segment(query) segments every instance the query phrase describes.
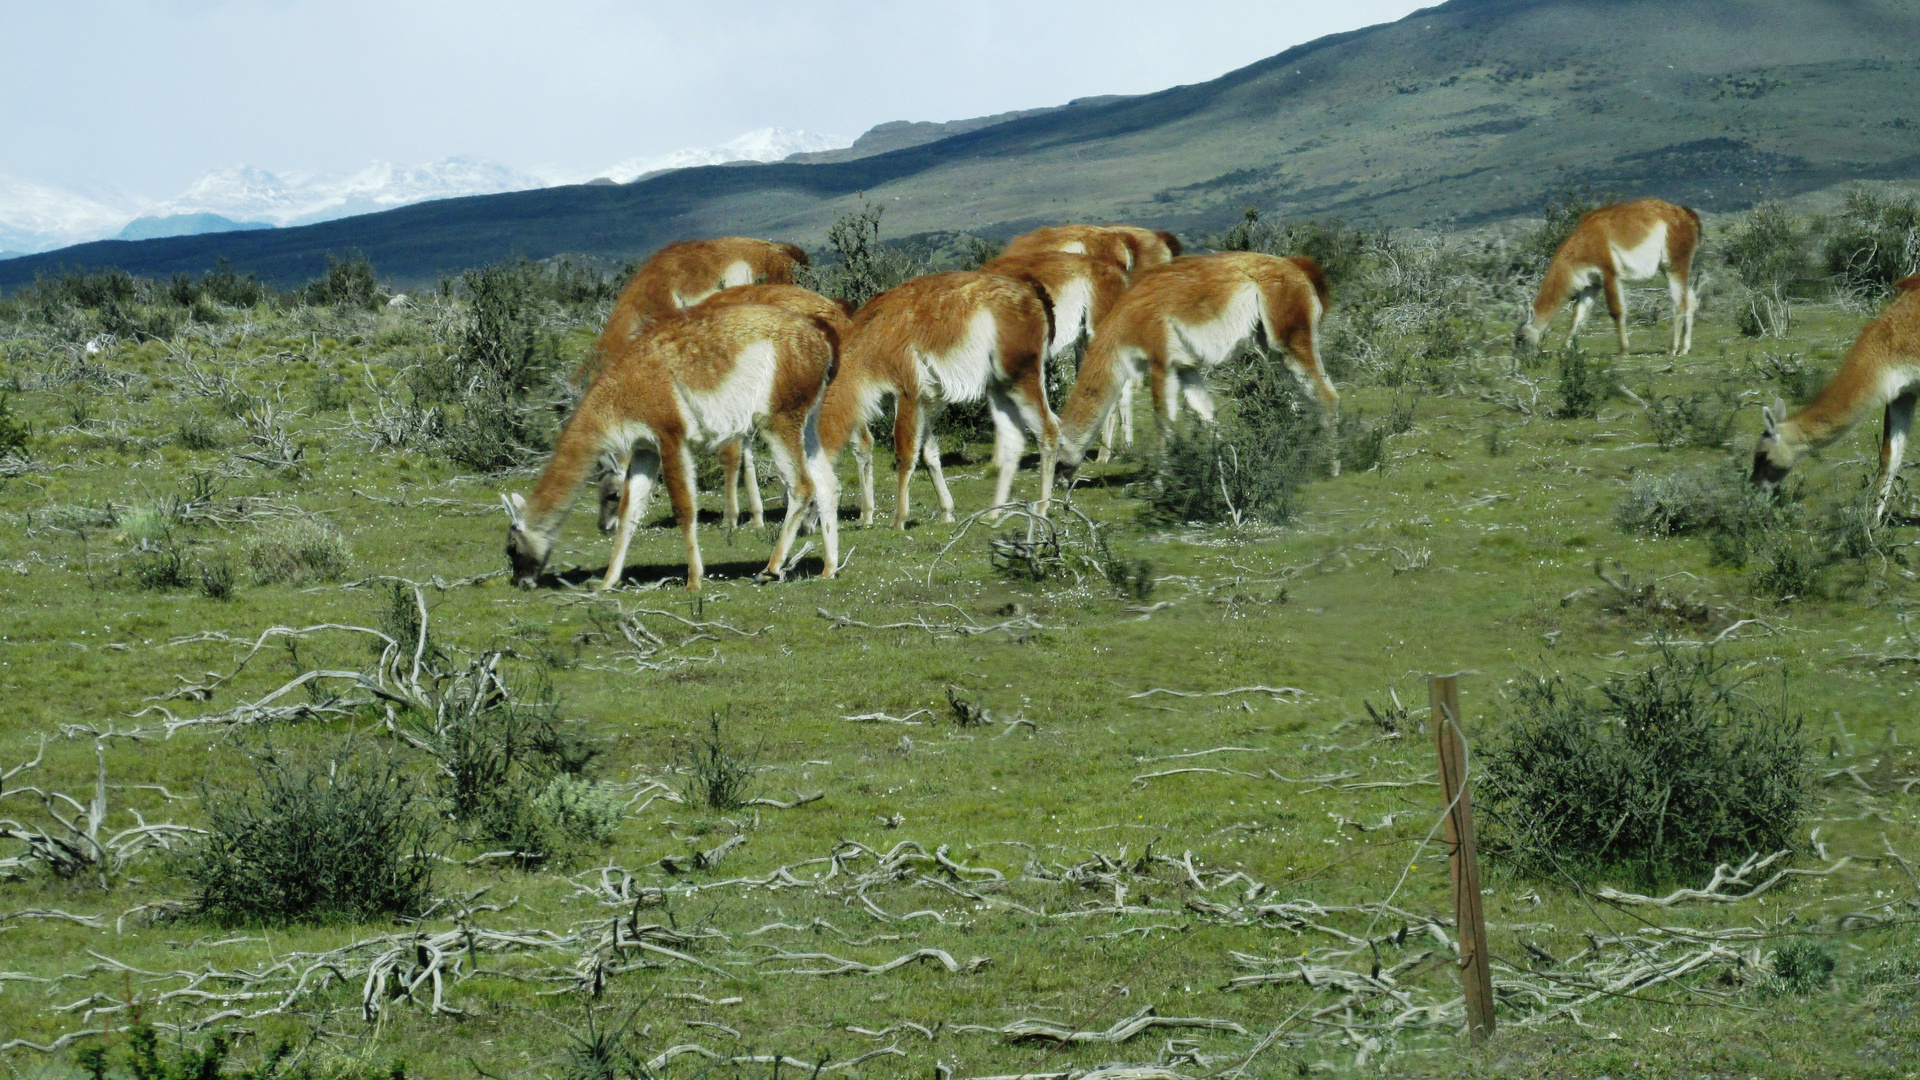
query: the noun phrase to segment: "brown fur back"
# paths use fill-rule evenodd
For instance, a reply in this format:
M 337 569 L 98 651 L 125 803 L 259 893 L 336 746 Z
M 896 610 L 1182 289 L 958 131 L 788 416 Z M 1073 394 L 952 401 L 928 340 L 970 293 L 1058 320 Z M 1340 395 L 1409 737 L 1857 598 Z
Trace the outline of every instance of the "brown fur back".
M 1168 262 L 1182 253 L 1182 246 L 1178 238 L 1169 232 L 1149 230 L 1138 226 L 1122 225 L 1107 225 L 1108 230 L 1120 234 L 1129 247 L 1132 256 L 1131 267 L 1134 272 Z
M 1076 244 L 1088 255 L 1110 263 L 1125 272 L 1133 267 L 1133 251 L 1125 236 L 1114 230 L 1101 226 L 1082 224 L 1070 224 L 1043 227 L 1015 237 L 1009 241 L 1001 257 L 1021 256 L 1053 251 L 1067 251 Z
M 739 237 L 671 242 L 648 258 L 623 287 L 592 354 L 577 375 L 581 382 L 590 376 L 595 365 L 614 353 L 619 342 L 633 339 L 649 322 L 681 309 L 678 297 L 700 295 L 717 287 L 726 269 L 738 261 L 747 263 L 757 283 L 790 284 L 795 266 L 809 264 L 805 252 L 793 245 Z

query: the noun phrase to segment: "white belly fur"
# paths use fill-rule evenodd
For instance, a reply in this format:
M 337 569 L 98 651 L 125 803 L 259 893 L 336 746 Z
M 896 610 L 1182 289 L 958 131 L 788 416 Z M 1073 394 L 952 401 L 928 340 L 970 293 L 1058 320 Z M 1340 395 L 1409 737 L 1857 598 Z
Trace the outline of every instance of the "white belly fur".
M 1218 316 L 1205 322 L 1190 324 L 1169 317 L 1168 363 L 1172 367 L 1210 367 L 1224 361 L 1252 332 L 1258 321 L 1259 292 L 1253 283 L 1249 282 L 1236 291 Z
M 920 376 L 922 393 L 947 402 L 979 401 L 985 394 L 990 381 L 1004 373 L 997 371 L 996 347 L 999 334 L 995 319 L 990 311 L 980 310 L 971 318 L 967 335 L 955 348 L 944 354 L 915 350 L 915 362 Z
M 771 399 L 776 367 L 773 342 L 760 341 L 749 345 L 737 355 L 733 369 L 715 390 L 697 393 L 678 386 L 678 394 L 690 441 L 700 445 L 714 445 L 755 430 L 759 419 L 765 416 Z
M 1627 281 L 1637 281 L 1647 279 L 1658 273 L 1667 253 L 1666 247 L 1667 227 L 1666 222 L 1657 222 L 1639 244 L 1632 248 L 1611 247 L 1617 273 Z

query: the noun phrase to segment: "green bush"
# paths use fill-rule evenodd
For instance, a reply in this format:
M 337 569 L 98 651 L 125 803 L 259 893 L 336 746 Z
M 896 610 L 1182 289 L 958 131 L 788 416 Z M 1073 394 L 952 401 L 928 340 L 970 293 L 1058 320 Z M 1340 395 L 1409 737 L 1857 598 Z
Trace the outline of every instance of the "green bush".
M 469 306 L 468 318 L 457 348 L 438 361 L 423 366 L 412 381 L 416 403 L 454 406 L 441 434 L 441 445 L 452 461 L 493 472 L 530 463 L 550 447 L 556 417 L 554 379 L 563 366 L 556 336 L 543 328 L 543 290 L 552 284 L 534 264 L 523 261 L 480 268 L 464 274 L 460 288 Z
M 858 308 L 876 295 L 932 270 L 923 253 L 885 244 L 880 240 L 880 223 L 885 207 L 864 200 L 860 209 L 839 217 L 829 229 L 828 244 L 835 258 L 824 265 L 798 268 L 797 283 Z
M 12 410 L 11 394 L 0 392 L 0 456 L 24 453 L 32 433 L 30 426 L 15 415 Z
M 1790 708 L 1783 679 L 1778 693 L 1764 700 L 1709 650 L 1665 648 L 1651 665 L 1587 690 L 1560 675 L 1524 674 L 1513 689 L 1507 722 L 1480 753 L 1481 785 L 1475 794 L 1489 818 L 1488 846 L 1528 872 L 1557 877 L 1619 870 L 1644 883 L 1697 876 L 1717 863 L 1790 846 L 1801 819 L 1812 805 L 1811 761 L 1798 716 Z
M 184 418 L 176 428 L 173 441 L 184 449 L 198 451 L 218 449 L 224 444 L 223 434 L 218 424 L 209 417 L 198 413 L 193 413 Z
M 1775 951 L 1771 959 L 1772 973 L 1786 992 L 1801 995 L 1811 994 L 1826 988 L 1830 983 L 1837 964 L 1837 955 L 1831 947 L 1815 939 L 1802 937 L 1790 940 Z
M 235 576 L 228 558 L 223 553 L 217 559 L 200 563 L 199 571 L 199 583 L 202 594 L 211 599 L 223 602 L 232 600 L 235 590 Z
M 352 309 L 373 310 L 381 305 L 381 295 L 373 264 L 360 252 L 349 252 L 343 259 L 328 254 L 326 271 L 302 290 L 303 298 L 310 304 Z
M 1684 447 L 1716 449 L 1724 447 L 1733 434 L 1739 419 L 1742 403 L 1740 391 L 1733 387 L 1724 387 L 1711 392 L 1696 390 L 1683 397 L 1678 395 L 1656 396 L 1650 389 L 1645 396 L 1647 406 L 1645 414 L 1655 439 L 1663 451 Z
M 1874 297 L 1886 295 L 1897 280 L 1920 271 L 1920 203 L 1913 195 L 1880 196 L 1865 188 L 1850 189 L 1822 250 L 1826 269 L 1840 288 Z
M 1758 204 L 1749 212 L 1727 241 L 1724 253 L 1725 263 L 1735 270 L 1743 284 L 1754 290 L 1777 292 L 1805 282 L 1814 275 L 1812 229 L 1788 213 L 1780 203 L 1768 201 Z
M 602 846 L 610 842 L 624 814 L 624 803 L 617 792 L 600 784 L 563 773 L 553 777 L 534 801 L 534 806 L 556 836 L 566 844 Z
M 194 884 L 193 910 L 202 917 L 225 923 L 280 924 L 291 922 L 359 921 L 419 912 L 431 894 L 434 861 L 428 854 L 436 831 L 417 789 L 395 760 L 345 752 L 328 762 L 285 763 L 270 756 L 259 765 L 255 784 L 239 790 L 204 788 L 208 832 L 188 864 L 187 875 Z
M 1618 393 L 1618 382 L 1610 360 L 1603 358 L 1591 358 L 1574 342 L 1560 353 L 1558 393 L 1561 401 L 1553 413 L 1557 419 L 1594 419 L 1601 405 Z
M 343 576 L 351 565 L 352 555 L 348 542 L 331 523 L 318 518 L 299 517 L 280 520 L 260 528 L 246 543 L 245 554 L 248 563 L 260 583 L 298 585 L 337 580 Z

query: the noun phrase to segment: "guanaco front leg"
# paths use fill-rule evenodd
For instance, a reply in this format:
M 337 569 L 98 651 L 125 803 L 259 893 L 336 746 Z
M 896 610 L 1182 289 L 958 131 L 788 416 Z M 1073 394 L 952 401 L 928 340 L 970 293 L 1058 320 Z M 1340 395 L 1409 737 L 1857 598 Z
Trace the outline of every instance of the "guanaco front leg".
M 1669 290 L 1673 308 L 1672 346 L 1670 351 L 1672 355 L 1687 355 L 1690 351 L 1695 309 L 1698 301 L 1686 275 L 1670 269 L 1668 276 Z
M 922 436 L 922 455 L 928 469 L 942 513 L 942 521 L 948 523 L 955 521 L 953 500 L 945 480 L 941 459 L 941 447 L 939 437 L 932 432 L 929 420 L 923 411 L 921 420 Z
M 700 589 L 704 568 L 697 538 L 697 494 L 693 481 L 695 473 L 690 450 L 682 441 L 669 444 L 662 440 L 662 473 L 674 512 L 683 534 L 687 555 L 687 588 L 694 591 Z
M 608 568 L 601 584 L 601 589 L 612 589 L 619 585 L 624 569 L 626 557 L 635 527 L 644 516 L 649 497 L 660 469 L 660 457 L 654 448 L 645 446 L 632 449 L 623 468 L 624 477 L 618 508 L 614 544 Z
M 1916 393 L 1910 390 L 1889 402 L 1885 410 L 1881 453 L 1883 474 L 1874 517 L 1875 526 L 1882 521 L 1899 472 L 1907 439 L 1912 423 L 1916 401 Z
M 859 426 L 852 441 L 859 489 L 859 514 L 858 523 L 863 526 L 873 525 L 875 513 L 873 454 L 875 441 L 869 426 L 863 422 Z

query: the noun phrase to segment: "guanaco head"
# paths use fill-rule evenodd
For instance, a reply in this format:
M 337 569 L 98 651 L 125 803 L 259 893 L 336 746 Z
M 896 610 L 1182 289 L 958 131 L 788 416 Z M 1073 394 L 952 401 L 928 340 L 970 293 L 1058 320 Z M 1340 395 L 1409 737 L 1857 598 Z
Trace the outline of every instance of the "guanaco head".
M 518 493 L 501 495 L 510 522 L 506 547 L 506 552 L 512 569 L 514 583 L 521 588 L 534 588 L 551 550 L 551 540 L 527 528 L 526 503 Z
M 618 526 L 620 502 L 622 491 L 621 477 L 618 469 L 608 466 L 601 470 L 597 485 L 598 499 L 597 525 L 601 534 L 612 534 Z
M 1763 407 L 1764 429 L 1756 444 L 1750 479 L 1754 484 L 1769 488 L 1774 487 L 1787 475 L 1798 455 L 1795 450 L 1781 435 L 1780 426 L 1786 415 L 1785 401 L 1777 399 L 1774 405 Z
M 1529 309 L 1516 328 L 1514 339 L 1514 347 L 1517 355 L 1529 355 L 1539 344 L 1542 332 L 1536 327 L 1533 312 Z

